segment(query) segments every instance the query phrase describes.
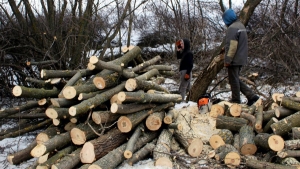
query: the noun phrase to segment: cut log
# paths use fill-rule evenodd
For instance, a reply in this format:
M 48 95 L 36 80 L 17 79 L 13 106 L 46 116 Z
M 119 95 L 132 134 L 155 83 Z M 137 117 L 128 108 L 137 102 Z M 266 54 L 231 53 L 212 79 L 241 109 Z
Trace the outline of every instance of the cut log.
M 239 153 L 237 152 L 230 152 L 227 154 L 226 155 L 224 159 L 224 163 L 228 166 L 227 167 L 231 168 L 235 168 L 239 166 L 241 161 L 241 157 Z
M 251 123 L 248 125 L 254 126 L 256 122 L 256 120 L 255 116 L 254 116 L 251 114 L 243 112 L 241 112 L 240 117 L 245 119 L 249 121 Z
M 93 80 L 93 84 L 94 84 L 96 88 L 101 89 L 105 89 L 115 86 L 120 83 L 119 79 L 120 79 L 119 75 L 116 73 L 112 74 L 111 74 L 104 76 L 99 76 L 94 78 Z
M 240 116 L 242 108 L 241 105 L 237 104 L 233 104 L 231 105 L 229 111 L 231 116 L 232 115 L 233 117 L 237 117 Z
M 98 133 L 104 132 L 104 129 L 103 129 L 97 124 L 92 121 L 87 122 L 89 123 L 83 123 L 79 124 L 70 131 L 70 135 L 73 143 L 76 145 L 82 145 L 87 141 L 94 138 L 98 137 L 97 133 L 100 132 Z M 103 131 L 98 131 L 101 129 Z
M 169 129 L 173 129 L 181 131 L 183 130 L 183 125 L 182 124 L 172 123 L 168 125 L 168 126 Z
M 210 146 L 214 149 L 216 149 L 221 146 L 224 145 L 225 145 L 225 143 L 221 136 L 217 135 L 219 134 L 215 134 L 211 136 L 209 140 L 209 142 Z
M 121 115 L 111 113 L 110 111 L 94 111 L 92 114 L 92 119 L 96 124 L 100 124 L 103 123 L 103 124 L 115 122 L 120 116 Z
M 255 114 L 256 119 L 254 127 L 255 127 L 256 131 L 260 131 L 262 132 L 263 115 L 263 106 L 259 105 L 261 106 L 258 106 L 258 109 L 256 115 Z
M 78 104 L 73 106 L 69 108 L 69 114 L 72 116 L 83 114 L 88 112 L 89 109 L 96 107 L 108 100 L 115 94 L 119 92 L 124 89 L 125 85 L 125 82 L 124 82 L 119 85 L 100 94 L 98 94 L 94 97 L 83 101 Z
M 34 157 L 39 157 L 49 152 L 51 152 L 55 150 L 55 149 L 58 150 L 62 148 L 71 143 L 71 140 L 70 133 L 68 132 L 61 134 L 54 137 L 42 144 L 39 144 L 31 150 L 31 155 Z
M 145 129 L 145 127 L 143 123 L 139 123 L 141 124 L 136 128 L 134 132 L 128 141 L 124 152 L 124 157 L 127 159 L 131 158 L 133 153 L 134 146 L 138 139 L 141 135 L 142 131 L 143 133 Z
M 118 94 L 119 93 L 115 94 L 110 98 L 110 102 L 111 104 L 115 103 L 118 104 L 122 104 L 122 101 L 118 100 Z
M 149 110 L 145 110 L 137 112 L 132 114 L 128 114 L 127 116 L 121 116 L 118 120 L 118 124 L 117 122 L 118 128 L 121 132 L 125 132 L 125 133 L 129 132 L 142 121 L 150 114 L 154 113 L 152 112 L 157 112 L 172 106 L 174 106 L 174 103 L 171 102 L 171 103 L 162 104 L 162 105 L 152 108 L 154 109 Z
M 271 127 L 273 131 L 276 135 L 280 135 L 281 136 L 285 135 L 294 127 L 299 127 L 300 125 L 300 112 L 297 112 L 280 120 L 276 123 L 271 124 Z
M 231 117 L 225 116 L 217 116 L 216 121 L 216 128 L 219 129 L 229 129 L 231 131 L 239 131 L 241 127 L 249 123 L 248 122 L 246 119 L 240 118 Z
M 40 74 L 42 79 L 58 78 L 70 78 L 74 76 L 78 71 L 79 70 L 52 70 L 42 69 Z
M 255 135 L 251 126 L 245 125 L 240 128 L 239 134 L 240 142 L 239 140 L 240 146 L 239 144 L 241 154 L 244 155 L 254 155 L 257 150 L 257 148 L 254 142 L 254 139 Z
M 132 69 L 133 72 L 138 72 L 143 69 L 161 60 L 161 58 L 158 54 L 158 56 L 156 56 L 149 60 L 136 66 L 133 68 Z
M 103 157 L 93 163 L 89 168 L 90 169 L 111 169 L 115 168 L 126 159 L 125 158 L 123 155 L 123 153 L 126 147 L 126 143 L 109 152 Z M 157 137 L 158 137 L 158 133 L 156 132 L 145 132 L 146 134 L 139 138 L 135 145 L 134 149 L 134 153 L 135 152 L 141 148 L 147 143 L 151 142 L 153 140 Z
M 173 133 L 166 129 L 163 129 L 160 134 L 158 138 L 157 143 L 153 151 L 153 158 L 155 162 L 154 163 L 155 166 L 162 166 L 173 167 L 171 159 L 169 154 L 170 154 L 171 147 L 171 143 L 172 135 Z
M 224 115 L 224 109 L 221 105 L 217 104 L 213 104 L 211 107 L 211 109 L 209 113 L 210 116 L 216 118 L 218 117 L 216 116 L 223 115 Z
M 50 139 L 58 134 L 62 131 L 61 129 L 53 125 L 50 125 L 47 129 L 41 132 L 36 136 L 36 140 L 37 144 L 42 144 L 49 140 Z
M 261 148 L 266 151 L 270 151 L 271 149 L 268 142 L 269 137 L 273 134 L 265 133 L 258 133 L 254 138 L 254 142 L 257 146 L 257 147 Z
M 282 137 L 278 135 L 273 135 L 269 137 L 268 142 L 268 143 L 270 147 L 273 151 L 281 151 L 284 147 L 284 141 Z
M 78 97 L 78 100 L 86 100 L 91 98 L 97 95 L 98 94 L 102 93 L 106 91 L 107 91 L 107 89 L 105 90 L 106 89 L 98 91 L 86 93 L 80 93 Z
M 172 109 L 168 111 L 164 118 L 164 122 L 165 124 L 169 124 L 173 123 L 173 119 L 176 119 L 178 115 L 178 111 L 174 111 L 174 109 Z
M 63 158 L 56 163 L 51 166 L 51 169 L 71 169 L 75 168 L 76 165 L 80 163 L 80 157 L 79 155 L 82 148 L 79 148 L 77 149 L 68 155 L 63 157 Z
M 178 103 L 182 101 L 182 99 L 181 95 L 177 94 L 151 94 L 140 92 L 119 92 L 118 95 L 118 99 L 123 102 L 128 102 L 147 103 L 154 103 L 152 102 L 162 103 L 171 102 Z
M 180 132 L 174 132 L 174 136 L 176 140 L 180 143 L 188 154 L 193 157 L 199 157 L 203 149 L 203 141 L 199 138 L 188 138 L 183 134 Z
M 282 99 L 283 96 L 284 98 L 284 94 L 280 93 L 273 93 L 272 96 L 273 101 L 276 103 L 277 101 L 281 101 Z
M 110 109 L 110 110 L 112 113 L 123 114 L 129 114 L 143 110 L 152 108 L 156 106 L 155 104 L 143 103 L 136 103 L 126 104 L 122 104 L 112 103 Z
M 233 135 L 231 131 L 227 129 L 220 129 L 217 134 L 224 140 L 225 144 L 232 144 L 233 142 Z
M 96 139 L 89 141 L 84 144 L 82 149 L 80 153 L 80 158 L 82 163 L 91 163 L 106 155 L 106 154 L 119 146 L 125 142 L 128 136 L 128 134 L 122 132 L 116 128 L 109 130 L 107 133 Z
M 270 168 L 275 169 L 297 169 L 297 167 L 295 166 L 290 166 L 278 164 L 274 164 L 274 163 L 267 162 L 256 160 L 250 159 L 246 159 L 245 164 L 245 165 L 254 169 Z
M 50 83 L 43 80 L 41 80 L 29 77 L 26 77 L 25 80 L 27 82 L 29 82 L 36 85 L 40 88 L 51 89 L 53 88 L 53 85 Z
M 63 93 L 64 98 L 69 99 L 73 99 L 79 96 L 80 93 L 85 93 L 98 91 L 99 89 L 93 84 L 86 84 L 86 85 L 70 86 L 68 86 L 64 88 L 62 93 Z
M 66 108 L 56 108 L 52 107 L 54 108 L 47 108 L 45 112 L 47 116 L 48 117 L 52 119 L 66 119 L 70 117 L 70 115 L 68 111 L 70 109 Z
M 7 157 L 7 161 L 11 164 L 13 165 L 17 165 L 24 161 L 26 161 L 32 158 L 31 154 L 30 156 L 30 152 L 37 144 L 37 143 L 34 139 L 34 141 L 30 143 L 27 147 L 13 154 L 9 154 Z
M 77 100 L 71 100 L 63 98 L 51 98 L 50 100 L 53 106 L 56 107 L 62 107 L 60 108 L 65 107 L 69 107 L 73 105 L 77 104 L 80 102 Z
M 300 164 L 300 163 L 296 158 L 290 157 L 285 158 L 281 159 L 279 163 L 284 165 L 293 166 L 299 166 Z
M 226 145 L 222 145 L 218 147 L 215 151 L 216 155 L 215 154 L 215 159 L 218 161 L 224 161 L 225 159 L 226 156 L 227 158 L 228 153 L 232 153 L 234 152 L 236 153 L 231 155 L 235 156 L 233 155 L 238 155 L 236 159 L 232 158 L 228 159 L 228 165 L 238 166 L 240 163 L 240 155 L 238 154 L 238 150 L 234 149 L 236 148 L 230 144 L 224 144 Z M 230 157 L 229 155 L 228 157 Z
M 157 142 L 156 141 L 153 143 L 148 143 L 142 148 L 135 153 L 133 154 L 131 158 L 127 160 L 127 164 L 129 164 L 131 166 L 139 161 L 143 160 L 144 159 L 150 154 L 151 154 L 155 147 L 155 144 L 153 144 Z
M 288 140 L 284 141 L 284 148 L 287 149 L 291 150 L 295 149 L 299 149 L 300 147 L 300 139 L 296 139 L 292 140 Z
M 161 112 L 155 112 L 149 115 L 146 119 L 146 127 L 151 131 L 155 131 L 160 129 L 162 125 L 162 123 L 165 113 L 164 111 L 159 111 Z
M 266 123 L 263 129 L 263 132 L 266 133 L 268 133 L 272 131 L 270 126 L 274 123 L 278 122 L 278 119 L 274 117 L 273 118 L 272 117 L 268 123 L 267 121 L 267 125 Z
M 143 69 L 143 71 L 148 71 L 152 69 L 156 69 L 160 71 L 171 71 L 172 70 L 172 66 L 168 65 L 161 65 L 155 64 L 157 65 L 151 65 Z
M 46 90 L 41 88 L 41 89 L 34 88 L 30 88 L 23 86 L 15 86 L 12 91 L 12 94 L 16 97 L 30 98 L 43 99 L 41 98 L 55 97 L 59 94 L 59 90 L 58 90 L 55 88 L 54 88 L 51 90 Z
M 69 146 L 55 153 L 55 155 L 54 155 L 45 162 L 41 164 L 40 164 L 35 168 L 38 169 L 49 169 L 52 165 L 53 164 L 58 160 L 67 155 L 76 149 L 76 147 L 71 145 L 72 146 Z
M 233 146 L 238 150 L 240 150 L 240 140 L 239 135 L 237 132 L 234 136 L 233 141 Z
M 32 108 L 38 107 L 39 105 L 38 106 L 38 101 L 28 101 L 27 103 L 20 106 L 17 106 L 15 107 L 2 110 L 0 110 L 0 118 L 3 118 L 11 115 L 16 114 L 23 111 L 28 110 Z
M 149 82 L 144 80 L 134 79 L 136 78 L 131 78 L 127 80 L 125 84 L 125 87 L 127 91 L 142 90 L 146 91 L 151 89 L 159 91 L 162 91 L 166 93 L 169 93 L 169 91 L 165 88 L 153 82 Z
M 49 119 L 45 120 L 39 121 L 35 124 L 31 124 L 28 126 L 19 130 L 12 132 L 6 134 L 2 136 L 0 136 L 0 140 L 1 140 L 5 138 L 16 137 L 22 135 L 31 131 L 33 131 L 43 127 L 48 126 L 50 125 L 52 121 L 51 119 Z
M 300 157 L 300 150 L 281 150 L 283 151 L 278 151 L 277 154 L 277 156 L 281 157 L 279 158 L 294 157 Z
M 297 111 L 300 111 L 300 102 L 298 102 L 291 100 L 287 97 L 283 97 L 279 100 L 278 100 L 280 105 L 289 109 Z

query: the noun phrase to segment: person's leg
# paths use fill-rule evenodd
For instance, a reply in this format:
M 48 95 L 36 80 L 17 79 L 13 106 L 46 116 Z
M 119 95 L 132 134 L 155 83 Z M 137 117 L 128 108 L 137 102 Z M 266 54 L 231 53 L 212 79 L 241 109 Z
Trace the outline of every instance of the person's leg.
M 241 102 L 240 97 L 240 85 L 239 74 L 240 66 L 231 66 L 227 67 L 228 71 L 228 75 L 229 83 L 231 87 L 232 96 L 231 101 L 232 102 L 236 103 L 240 103 Z
M 182 101 L 186 100 L 185 99 L 185 97 L 188 85 L 190 81 L 189 80 L 185 80 L 184 78 L 186 71 L 187 70 L 181 70 L 180 73 L 180 79 L 179 92 L 182 97 Z
M 254 93 L 252 89 L 248 87 L 245 83 L 240 80 L 240 90 L 242 94 L 244 94 L 248 101 L 248 103 L 246 104 L 251 105 L 259 99 L 259 97 Z

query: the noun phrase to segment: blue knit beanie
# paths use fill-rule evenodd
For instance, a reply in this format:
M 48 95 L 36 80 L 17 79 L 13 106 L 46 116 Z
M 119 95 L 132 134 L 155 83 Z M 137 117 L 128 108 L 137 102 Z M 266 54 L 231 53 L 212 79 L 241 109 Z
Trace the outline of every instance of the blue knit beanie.
M 231 25 L 233 22 L 237 20 L 237 18 L 236 13 L 231 9 L 226 10 L 223 14 L 222 17 L 222 18 L 224 22 L 227 26 Z

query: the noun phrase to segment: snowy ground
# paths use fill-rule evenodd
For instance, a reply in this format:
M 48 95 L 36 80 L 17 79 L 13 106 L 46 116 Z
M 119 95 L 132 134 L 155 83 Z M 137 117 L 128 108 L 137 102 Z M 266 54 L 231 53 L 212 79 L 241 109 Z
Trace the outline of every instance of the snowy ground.
M 24 169 L 31 165 L 36 159 L 34 158 L 21 164 L 17 166 L 9 164 L 6 159 L 7 155 L 17 151 L 23 149 L 35 139 L 35 135 L 39 132 L 37 131 L 34 133 L 30 133 L 30 135 L 25 135 L 14 138 L 10 138 L 4 139 L 0 141 L 0 169 Z M 270 94 L 277 92 L 283 93 L 287 96 L 292 96 L 298 91 L 300 91 L 299 83 L 295 83 L 294 85 L 288 86 L 279 86 L 275 88 L 271 86 L 267 85 L 262 86 L 257 89 L 267 97 L 271 97 Z M 148 169 L 166 169 L 163 167 L 154 167 L 152 159 L 145 159 L 147 160 L 141 161 L 133 166 L 126 165 L 117 169 L 141 169 L 139 168 Z M 162 86 L 167 87 L 171 92 L 177 90 L 178 86 L 176 81 L 172 79 L 166 79 L 164 84 Z M 231 92 L 223 92 L 215 97 L 226 100 L 229 100 Z M 179 109 L 187 105 L 197 104 L 194 102 L 189 102 L 187 103 L 180 103 L 175 105 L 175 109 Z M 5 124 L 0 127 L 1 130 L 8 128 L 8 125 Z M 245 98 L 242 95 L 243 102 L 246 102 Z M 263 100 L 268 99 L 262 97 Z M 213 92 L 219 92 L 218 90 Z

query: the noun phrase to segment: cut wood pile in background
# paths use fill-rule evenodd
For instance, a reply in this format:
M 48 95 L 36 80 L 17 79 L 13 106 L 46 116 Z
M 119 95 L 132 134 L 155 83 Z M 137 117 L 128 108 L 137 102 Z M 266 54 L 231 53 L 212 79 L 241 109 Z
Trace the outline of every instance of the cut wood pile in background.
M 174 74 L 170 66 L 156 64 L 161 58 L 157 56 L 147 61 L 141 60 L 141 51 L 139 47 L 134 47 L 118 59 L 108 62 L 101 61 L 95 56 L 91 57 L 86 70 L 41 70 L 41 80 L 26 78 L 29 83 L 39 84 L 42 88 L 30 88 L 22 86 L 15 86 L 12 91 L 15 97 L 34 98 L 26 104 L 0 111 L 0 118 L 20 118 L 21 129 L 10 129 L 1 132 L 0 139 L 15 137 L 28 132 L 47 127 L 38 134 L 35 141 L 26 148 L 7 156 L 7 160 L 12 164 L 17 165 L 24 161 L 36 157 L 36 162 L 29 168 L 41 168 L 64 169 L 78 168 L 101 169 L 113 169 L 120 165 L 132 165 L 147 157 L 152 157 L 156 166 L 164 166 L 185 168 L 206 166 L 214 167 L 219 166 L 234 167 L 245 166 L 255 168 L 295 168 L 300 164 L 297 159 L 300 140 L 300 108 L 299 97 L 285 97 L 279 94 L 274 95 L 274 103 L 272 109 L 263 112 L 261 101 L 250 107 L 243 105 L 222 102 L 212 105 L 209 112 L 205 114 L 199 114 L 197 106 L 193 106 L 182 109 L 175 109 L 175 103 L 181 102 L 181 96 L 177 94 L 172 94 L 165 88 L 161 86 L 165 77 Z M 204 123 L 203 118 L 216 130 L 205 135 L 198 132 L 196 126 Z M 136 66 L 127 69 L 128 62 L 134 62 Z

